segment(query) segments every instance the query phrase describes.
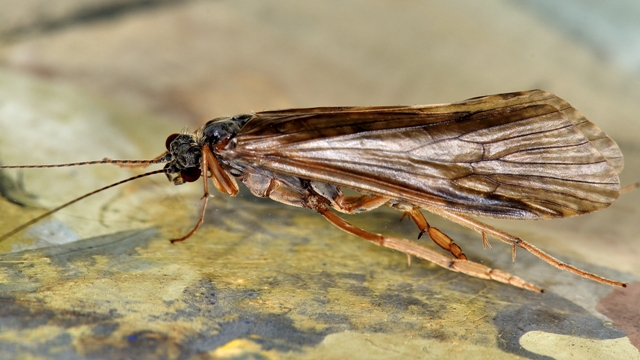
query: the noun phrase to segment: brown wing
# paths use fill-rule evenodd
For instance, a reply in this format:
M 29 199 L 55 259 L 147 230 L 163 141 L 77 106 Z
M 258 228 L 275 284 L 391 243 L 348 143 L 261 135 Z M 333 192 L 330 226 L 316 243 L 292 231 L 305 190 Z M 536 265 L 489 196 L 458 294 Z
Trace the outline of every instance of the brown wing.
M 453 104 L 407 107 L 317 108 L 259 112 L 240 131 L 233 149 L 223 150 L 220 155 L 233 161 L 279 173 L 341 185 L 364 192 L 407 201 L 424 208 L 441 207 L 457 212 L 483 216 L 520 219 L 539 219 L 577 215 L 608 207 L 619 195 L 618 173 L 623 167 L 622 153 L 614 142 L 567 103 L 551 93 L 535 90 L 523 92 L 480 97 Z

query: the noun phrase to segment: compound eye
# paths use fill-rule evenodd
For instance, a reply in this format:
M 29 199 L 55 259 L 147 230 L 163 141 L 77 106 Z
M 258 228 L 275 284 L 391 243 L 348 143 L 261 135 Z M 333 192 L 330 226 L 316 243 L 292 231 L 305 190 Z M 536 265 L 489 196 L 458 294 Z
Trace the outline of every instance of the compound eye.
M 165 145 L 167 150 L 170 150 L 170 145 L 173 141 L 175 138 L 179 136 L 179 134 L 175 133 L 170 135 L 169 135 L 166 140 Z
M 192 167 L 193 168 L 189 168 L 181 170 L 180 174 L 182 179 L 186 182 L 193 182 L 199 179 L 201 175 L 201 170 L 200 168 Z

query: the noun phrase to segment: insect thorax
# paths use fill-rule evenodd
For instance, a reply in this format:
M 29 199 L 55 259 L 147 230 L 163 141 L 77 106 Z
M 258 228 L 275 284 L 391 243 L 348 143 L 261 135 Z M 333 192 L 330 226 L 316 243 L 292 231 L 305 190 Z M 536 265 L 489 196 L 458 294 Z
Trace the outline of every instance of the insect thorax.
M 210 149 L 220 148 L 226 145 L 232 138 L 236 136 L 241 129 L 253 115 L 245 114 L 237 115 L 230 117 L 221 117 L 208 121 L 198 132 L 201 139 L 202 145 L 209 145 Z

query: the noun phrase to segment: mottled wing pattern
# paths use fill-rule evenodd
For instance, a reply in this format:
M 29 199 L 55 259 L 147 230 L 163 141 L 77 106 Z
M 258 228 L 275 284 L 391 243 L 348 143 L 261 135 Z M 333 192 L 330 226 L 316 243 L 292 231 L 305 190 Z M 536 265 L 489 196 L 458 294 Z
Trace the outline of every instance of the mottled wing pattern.
M 623 167 L 622 154 L 614 142 L 567 103 L 553 94 L 539 90 L 487 96 L 452 104 L 422 106 L 315 108 L 259 112 L 244 126 L 236 138 L 235 147 L 224 150 L 219 154 L 227 159 L 279 173 L 341 185 L 369 194 L 375 194 L 406 201 L 424 208 L 440 207 L 461 213 L 492 217 L 522 219 L 541 219 L 577 215 L 608 207 L 619 195 L 618 173 Z

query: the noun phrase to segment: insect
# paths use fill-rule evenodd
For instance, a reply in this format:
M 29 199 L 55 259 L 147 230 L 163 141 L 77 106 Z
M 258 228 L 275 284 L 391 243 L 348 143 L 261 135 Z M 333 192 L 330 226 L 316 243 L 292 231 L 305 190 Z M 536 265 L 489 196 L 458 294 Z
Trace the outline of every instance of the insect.
M 1 236 L 1 241 L 54 212 L 100 191 L 149 175 L 163 173 L 177 186 L 203 178 L 202 206 L 197 224 L 184 236 L 170 241 L 179 242 L 191 237 L 202 224 L 209 197 L 209 178 L 220 193 L 236 196 L 239 180 L 256 196 L 268 198 L 285 204 L 314 210 L 338 228 L 378 245 L 432 262 L 447 269 L 540 292 L 541 288 L 505 272 L 468 260 L 460 247 L 448 236 L 427 222 L 421 208 L 481 233 L 484 246 L 489 235 L 511 245 L 514 260 L 517 247 L 523 248 L 553 266 L 602 283 L 625 287 L 625 283 L 607 279 L 558 260 L 527 242 L 474 219 L 469 216 L 514 219 L 551 219 L 586 214 L 609 206 L 621 193 L 618 174 L 623 169 L 623 157 L 616 143 L 569 104 L 553 94 L 540 89 L 472 98 L 458 103 L 422 106 L 351 107 L 326 107 L 269 111 L 215 118 L 193 133 L 172 134 L 166 140 L 166 152 L 152 160 L 105 160 L 53 165 L 0 166 L 0 168 L 25 168 L 56 167 L 107 163 L 138 166 L 165 163 L 164 168 L 146 173 L 106 186 L 61 205 Z M 408 240 L 372 233 L 352 225 L 336 213 L 350 214 L 373 210 L 387 205 L 412 219 L 422 235 L 426 233 L 447 255 Z M 357 190 L 360 196 L 344 196 L 341 187 Z

